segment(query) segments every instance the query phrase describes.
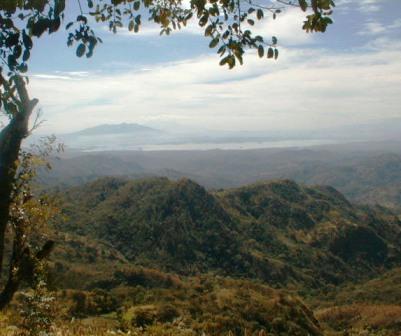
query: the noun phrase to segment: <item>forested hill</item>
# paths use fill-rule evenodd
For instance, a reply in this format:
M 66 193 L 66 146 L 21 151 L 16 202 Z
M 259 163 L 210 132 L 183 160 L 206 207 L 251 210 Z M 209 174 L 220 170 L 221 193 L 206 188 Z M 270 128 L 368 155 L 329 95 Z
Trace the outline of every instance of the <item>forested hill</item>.
M 56 291 L 62 316 L 83 318 L 123 328 L 128 325 L 155 335 L 165 335 L 167 331 L 179 336 L 200 334 L 225 335 L 231 331 L 241 336 L 246 328 L 253 335 L 265 330 L 270 335 L 345 335 L 344 330 L 355 330 L 355 334 L 395 336 L 401 332 L 401 290 L 399 283 L 401 276 L 401 224 L 399 217 L 386 208 L 355 205 L 334 188 L 327 186 L 304 186 L 289 180 L 277 180 L 211 192 L 189 179 L 170 180 L 166 178 L 131 179 L 108 177 L 77 187 L 66 188 L 54 195 L 60 198 L 62 216 L 49 232 L 56 243 L 49 264 L 49 284 Z
M 213 272 L 223 275 L 261 279 L 269 283 L 281 286 L 292 283 L 313 288 L 342 283 L 350 279 L 368 278 L 401 263 L 401 224 L 398 218 L 385 208 L 356 206 L 352 204 L 340 193 L 331 187 L 307 187 L 288 180 L 259 183 L 240 188 L 210 192 L 191 180 L 171 181 L 165 178 L 130 180 L 115 178 L 104 178 L 83 186 L 71 188 L 61 194 L 67 221 L 59 225 L 59 229 L 107 242 L 127 259 L 129 263 L 186 275 Z

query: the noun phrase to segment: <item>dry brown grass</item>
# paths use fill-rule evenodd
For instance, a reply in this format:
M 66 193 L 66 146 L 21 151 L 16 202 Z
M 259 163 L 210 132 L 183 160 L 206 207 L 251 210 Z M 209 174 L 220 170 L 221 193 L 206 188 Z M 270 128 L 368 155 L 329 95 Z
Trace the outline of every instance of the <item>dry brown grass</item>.
M 379 305 L 357 304 L 351 304 L 353 305 L 338 306 L 319 310 L 314 313 L 318 320 L 336 330 L 359 329 L 366 329 L 380 331 L 388 330 L 390 335 L 401 335 L 401 305 L 387 305 L 383 304 Z
M 101 336 L 117 334 L 117 330 L 115 322 L 109 319 L 103 318 L 96 318 L 92 319 L 88 319 L 65 321 L 60 324 L 56 324 L 53 328 L 53 336 L 86 336 L 90 335 L 95 336 Z M 1 315 L 0 324 L 0 336 L 21 336 L 19 329 L 15 326 L 13 322 L 15 322 L 13 316 L 9 315 Z

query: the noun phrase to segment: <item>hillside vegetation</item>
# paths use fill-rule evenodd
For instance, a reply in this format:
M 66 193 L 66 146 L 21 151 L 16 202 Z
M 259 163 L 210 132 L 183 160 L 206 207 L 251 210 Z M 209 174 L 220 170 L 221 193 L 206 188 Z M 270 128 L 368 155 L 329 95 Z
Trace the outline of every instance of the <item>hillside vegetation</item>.
M 73 188 L 63 195 L 65 204 L 65 214 L 68 220 L 64 227 L 69 231 L 108 242 L 134 264 L 153 267 L 186 275 L 213 270 L 219 273 L 260 279 L 273 284 L 306 284 L 310 287 L 319 287 L 324 283 L 338 284 L 350 278 L 355 279 L 375 274 L 379 269 L 392 267 L 400 261 L 401 226 L 398 217 L 385 209 L 354 206 L 332 187 L 305 187 L 288 180 L 256 184 L 245 187 L 211 193 L 192 181 L 185 179 L 176 182 L 161 178 L 132 181 L 106 177 L 84 187 Z
M 57 243 L 50 265 L 49 283 L 56 292 L 60 316 L 67 319 L 76 316 L 77 328 L 85 328 L 86 319 L 91 327 L 99 323 L 99 333 L 108 329 L 143 330 L 153 335 L 195 335 L 204 332 L 214 335 L 231 332 L 235 334 L 267 332 L 271 335 L 346 335 L 344 330 L 351 335 L 399 335 L 401 315 L 399 301 L 401 289 L 398 285 L 401 250 L 401 222 L 397 215 L 385 208 L 354 205 L 334 188 L 324 186 L 308 187 L 289 180 L 279 180 L 211 192 L 189 179 L 174 181 L 163 178 L 132 180 L 121 178 L 103 178 L 82 186 L 67 189 L 57 195 L 63 203 L 63 217 L 53 225 L 52 234 Z

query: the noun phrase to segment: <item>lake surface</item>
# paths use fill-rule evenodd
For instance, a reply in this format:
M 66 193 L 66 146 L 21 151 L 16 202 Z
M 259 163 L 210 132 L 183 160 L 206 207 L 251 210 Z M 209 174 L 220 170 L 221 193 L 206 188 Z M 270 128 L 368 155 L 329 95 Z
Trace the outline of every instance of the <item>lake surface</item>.
M 311 140 L 284 140 L 270 141 L 246 142 L 212 143 L 214 142 L 204 143 L 156 144 L 143 144 L 139 145 L 135 144 L 114 145 L 110 143 L 87 146 L 85 146 L 78 148 L 74 148 L 85 152 L 102 151 L 124 150 L 147 151 L 176 150 L 211 150 L 215 149 L 228 150 L 244 150 L 251 149 L 274 148 L 305 147 L 321 145 L 339 144 L 342 141 L 330 139 L 331 140 L 323 139 L 313 139 Z

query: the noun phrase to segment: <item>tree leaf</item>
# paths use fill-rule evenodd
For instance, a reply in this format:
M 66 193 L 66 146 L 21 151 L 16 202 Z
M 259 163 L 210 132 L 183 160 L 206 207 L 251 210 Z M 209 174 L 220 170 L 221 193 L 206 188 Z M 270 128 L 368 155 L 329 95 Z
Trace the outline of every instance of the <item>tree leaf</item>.
M 76 54 L 78 57 L 82 57 L 84 54 L 86 50 L 86 46 L 82 43 L 78 45 L 76 52 Z
M 270 47 L 268 50 L 267 54 L 267 58 L 273 58 L 274 54 L 274 52 L 273 48 Z
M 26 33 L 26 32 L 24 28 L 22 36 L 23 38 L 23 42 L 26 49 L 31 49 L 33 45 L 31 37 L 27 34 Z
M 23 62 L 26 62 L 30 57 L 30 53 L 29 49 L 25 49 L 23 55 Z
M 301 6 L 302 11 L 304 11 L 304 13 L 307 9 L 308 5 L 306 0 L 300 0 L 298 1 L 299 3 L 300 8 Z
M 219 42 L 219 38 L 218 37 L 214 37 L 216 38 L 213 38 L 209 44 L 209 48 L 213 48 L 216 47 Z
M 264 49 L 262 45 L 259 45 L 258 48 L 258 55 L 261 59 L 263 57 L 264 53 Z

